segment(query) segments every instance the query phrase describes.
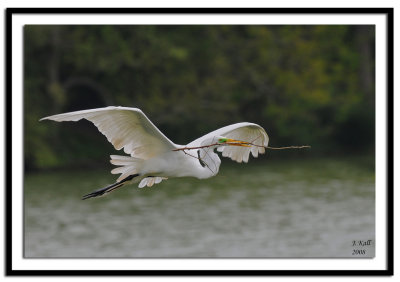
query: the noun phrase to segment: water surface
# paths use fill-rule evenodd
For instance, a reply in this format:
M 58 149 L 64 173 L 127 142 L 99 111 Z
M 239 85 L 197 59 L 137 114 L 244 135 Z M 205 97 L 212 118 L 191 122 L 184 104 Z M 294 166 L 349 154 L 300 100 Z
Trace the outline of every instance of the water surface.
M 39 173 L 26 175 L 24 190 L 24 256 L 29 258 L 86 257 L 134 257 L 139 258 L 150 257 L 269 257 L 273 258 L 298 257 L 373 257 L 375 253 L 375 180 L 373 162 L 348 159 L 295 160 L 262 162 L 251 160 L 249 164 L 232 164 L 225 160 L 222 164 L 219 175 L 206 181 L 189 178 L 170 179 L 150 188 L 139 189 L 136 185 L 127 186 L 104 197 L 81 201 L 82 195 L 114 182 L 115 178 L 107 169 Z M 359 246 L 358 242 L 372 240 L 369 246 Z M 365 250 L 355 254 L 354 249 Z

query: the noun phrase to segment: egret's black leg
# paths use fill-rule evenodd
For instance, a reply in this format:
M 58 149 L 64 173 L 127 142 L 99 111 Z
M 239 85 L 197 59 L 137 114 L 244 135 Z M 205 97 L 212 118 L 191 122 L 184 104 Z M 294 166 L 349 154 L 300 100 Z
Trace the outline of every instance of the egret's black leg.
M 138 174 L 133 174 L 135 175 L 131 175 L 120 181 L 110 185 L 106 187 L 92 192 L 82 197 L 82 200 L 85 200 L 90 198 L 100 196 L 109 193 L 118 188 L 124 185 L 127 181 L 131 180 L 136 177 L 140 175 Z

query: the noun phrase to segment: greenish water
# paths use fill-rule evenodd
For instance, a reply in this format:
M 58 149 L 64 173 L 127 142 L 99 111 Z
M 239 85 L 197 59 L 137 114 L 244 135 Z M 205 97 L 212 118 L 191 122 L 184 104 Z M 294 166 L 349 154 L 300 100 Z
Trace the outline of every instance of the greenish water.
M 226 257 L 373 257 L 375 253 L 375 181 L 373 161 L 346 159 L 324 159 L 259 162 L 252 159 L 249 164 L 231 164 L 227 159 L 223 161 L 219 175 L 207 180 L 184 178 L 170 179 L 152 187 L 140 189 L 135 185 L 127 186 L 104 197 L 81 201 L 82 195 L 114 182 L 115 178 L 105 169 L 92 171 L 88 170 L 31 174 L 25 175 L 24 198 L 24 255 L 29 258 L 58 257 Z M 372 240 L 369 246 L 353 247 L 353 241 Z M 353 254 L 356 248 L 364 251 Z

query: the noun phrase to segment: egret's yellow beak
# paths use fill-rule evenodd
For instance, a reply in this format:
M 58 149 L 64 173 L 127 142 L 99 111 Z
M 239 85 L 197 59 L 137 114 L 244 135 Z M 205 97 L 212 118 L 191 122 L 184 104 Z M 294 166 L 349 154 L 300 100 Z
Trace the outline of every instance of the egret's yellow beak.
M 218 141 L 219 143 L 234 146 L 251 147 L 251 145 L 249 145 L 249 142 L 241 141 L 233 139 L 227 138 L 220 138 Z

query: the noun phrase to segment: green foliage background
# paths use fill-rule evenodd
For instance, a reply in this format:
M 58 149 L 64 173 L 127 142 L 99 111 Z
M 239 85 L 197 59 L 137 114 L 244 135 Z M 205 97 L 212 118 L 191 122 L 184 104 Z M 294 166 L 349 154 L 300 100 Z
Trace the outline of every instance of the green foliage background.
M 374 154 L 375 89 L 375 31 L 374 26 L 352 26 L 332 25 L 310 26 L 68 26 L 39 26 L 29 25 L 24 27 L 24 122 L 25 162 L 27 170 L 85 165 L 94 165 L 99 162 L 104 163 L 105 153 L 114 152 L 112 147 L 89 122 L 64 124 L 37 121 L 42 117 L 69 111 L 116 105 L 141 108 L 152 121 L 175 143 L 182 144 L 222 126 L 241 121 L 255 122 L 264 127 L 269 135 L 271 146 L 312 145 L 312 154 L 347 154 L 351 153 Z

